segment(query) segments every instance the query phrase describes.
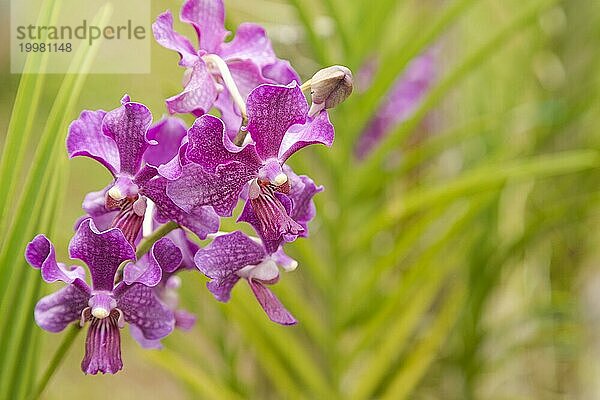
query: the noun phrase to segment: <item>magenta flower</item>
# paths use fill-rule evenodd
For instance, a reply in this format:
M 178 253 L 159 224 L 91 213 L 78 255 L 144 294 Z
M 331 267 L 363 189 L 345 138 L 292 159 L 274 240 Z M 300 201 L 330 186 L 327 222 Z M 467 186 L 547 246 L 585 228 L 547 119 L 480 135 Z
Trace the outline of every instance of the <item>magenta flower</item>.
M 126 322 L 140 331 L 145 339 L 158 340 L 168 335 L 173 329 L 175 322 L 173 312 L 156 297 L 154 291 L 147 285 L 155 282 L 156 274 L 143 274 L 132 279 L 130 284 L 123 282 L 115 283 L 115 277 L 120 264 L 125 261 L 135 259 L 135 250 L 119 229 L 111 229 L 102 232 L 97 229 L 90 218 L 81 224 L 71 241 L 69 247 L 70 257 L 82 260 L 89 268 L 92 283 L 91 288 L 85 281 L 85 273 L 82 267 L 73 266 L 69 267 L 56 262 L 54 246 L 44 235 L 38 235 L 27 246 L 25 256 L 30 266 L 41 270 L 42 278 L 48 283 L 63 281 L 68 285 L 60 290 L 41 299 L 35 307 L 35 320 L 40 327 L 51 332 L 59 332 L 75 321 L 90 322 L 87 334 L 84 357 L 81 366 L 85 374 L 109 373 L 114 374 L 123 368 L 120 347 L 120 330 Z M 169 268 L 168 260 L 153 249 L 153 261 L 161 268 Z
M 207 283 L 208 288 L 218 301 L 227 302 L 230 298 L 233 287 L 242 278 L 247 281 L 258 301 L 261 306 L 272 321 L 284 325 L 291 325 L 296 323 L 295 319 L 270 290 L 266 287 L 279 281 L 279 266 L 287 270 L 294 270 L 297 266 L 297 262 L 287 256 L 281 249 L 274 253 L 270 253 L 260 244 L 239 231 L 235 232 L 218 237 L 209 245 L 196 253 L 195 262 L 199 270 L 212 280 Z
M 140 103 L 131 102 L 129 96 L 125 95 L 121 101 L 121 107 L 108 112 L 102 110 L 82 112 L 79 118 L 70 125 L 66 145 L 70 157 L 85 156 L 95 159 L 105 166 L 114 177 L 114 182 L 100 192 L 94 192 L 85 197 L 83 208 L 93 218 L 112 218 L 111 226 L 121 229 L 130 243 L 134 244 L 141 229 L 148 199 L 152 200 L 157 206 L 157 219 L 162 222 L 172 220 L 188 228 L 203 239 L 207 233 L 218 231 L 219 221 L 217 215 L 208 207 L 200 207 L 183 211 L 172 202 L 165 192 L 167 180 L 159 175 L 161 166 L 155 166 L 150 163 L 160 163 L 173 156 L 185 134 L 185 127 L 180 120 L 170 119 L 151 127 L 152 116 L 147 107 Z
M 199 48 L 197 50 L 188 39 L 174 31 L 172 14 L 169 10 L 158 16 L 152 27 L 155 38 L 159 44 L 169 49 L 177 51 L 181 56 L 180 65 L 186 68 L 183 92 L 166 100 L 169 113 L 192 113 L 198 117 L 207 112 L 214 106 L 219 109 L 228 127 L 237 131 L 241 122 L 241 114 L 234 104 L 234 100 L 228 90 L 223 89 L 229 85 L 227 79 L 232 78 L 240 93 L 242 103 L 253 88 L 264 83 L 278 83 L 287 84 L 300 78 L 287 62 L 277 58 L 263 28 L 255 24 L 245 23 L 238 27 L 235 37 L 230 42 L 224 42 L 229 32 L 224 29 L 225 10 L 222 0 L 187 0 L 181 8 L 180 17 L 181 21 L 192 25 L 196 31 Z
M 285 325 L 296 324 L 295 320 L 266 285 L 275 284 L 279 278 L 279 266 L 287 271 L 294 270 L 298 264 L 283 252 L 281 240 L 265 240 L 261 233 L 261 224 L 248 202 L 239 219 L 250 223 L 261 236 L 262 240 L 251 238 L 238 231 L 218 237 L 207 247 L 198 251 L 194 259 L 195 263 L 199 270 L 212 280 L 206 284 L 217 300 L 225 302 L 229 300 L 232 288 L 241 278 L 246 279 L 260 304 L 272 321 Z M 308 229 L 307 224 L 315 215 L 314 195 L 322 190 L 322 187 L 316 187 L 310 178 L 294 174 L 289 167 L 285 166 L 284 170 L 290 180 L 291 188 L 289 195 L 289 200 L 292 205 L 290 216 L 296 220 L 304 228 L 303 235 L 307 235 Z
M 403 74 L 399 76 L 374 116 L 370 121 L 355 146 L 355 154 L 357 158 L 362 159 L 366 157 L 391 130 L 411 116 L 430 87 L 435 77 L 435 60 L 434 51 L 431 50 L 411 61 Z M 373 64 L 366 65 L 369 71 L 363 75 L 373 75 Z M 362 79 L 366 81 L 363 86 L 371 79 L 367 76 Z
M 230 216 L 243 189 L 247 187 L 247 197 L 258 222 L 260 235 L 267 242 L 277 241 L 283 238 L 290 241 L 303 232 L 304 227 L 290 216 L 292 206 L 289 196 L 291 183 L 284 167 L 285 161 L 294 153 L 307 145 L 319 143 L 331 146 L 334 136 L 334 131 L 325 109 L 313 117 L 307 117 L 308 105 L 299 87 L 293 83 L 287 86 L 275 85 L 262 85 L 253 90 L 248 97 L 248 131 L 253 142 L 241 147 L 235 146 L 226 134 L 223 123 L 215 117 L 207 115 L 198 118 L 188 132 L 188 141 L 183 159 L 179 161 L 180 170 L 179 178 L 167 184 L 167 193 L 174 203 L 186 211 L 210 204 L 220 216 Z

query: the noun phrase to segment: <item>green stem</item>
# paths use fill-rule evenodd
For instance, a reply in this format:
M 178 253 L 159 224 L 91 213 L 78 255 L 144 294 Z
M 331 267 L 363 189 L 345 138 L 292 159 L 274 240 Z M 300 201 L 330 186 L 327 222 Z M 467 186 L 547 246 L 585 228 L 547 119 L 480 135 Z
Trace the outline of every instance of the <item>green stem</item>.
M 138 259 L 143 255 L 148 252 L 153 244 L 173 230 L 179 227 L 179 225 L 173 221 L 169 221 L 157 229 L 149 236 L 140 242 L 137 248 L 136 255 Z
M 28 398 L 30 400 L 38 399 L 43 392 L 47 385 L 70 348 L 81 329 L 78 323 L 71 325 L 66 334 L 62 342 L 49 363 L 40 381 L 35 389 Z

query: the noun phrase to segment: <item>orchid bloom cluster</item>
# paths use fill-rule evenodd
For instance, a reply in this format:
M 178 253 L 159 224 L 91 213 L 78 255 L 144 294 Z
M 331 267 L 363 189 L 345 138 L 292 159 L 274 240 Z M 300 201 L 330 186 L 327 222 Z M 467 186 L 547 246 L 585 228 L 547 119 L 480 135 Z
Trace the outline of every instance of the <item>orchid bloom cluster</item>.
M 161 341 L 176 328 L 189 329 L 194 325 L 195 316 L 179 308 L 177 292 L 183 270 L 198 270 L 208 278 L 207 287 L 217 300 L 227 302 L 237 281 L 245 280 L 270 320 L 286 326 L 297 322 L 268 287 L 280 279 L 280 270 L 293 271 L 299 264 L 283 252 L 284 245 L 308 234 L 308 223 L 316 214 L 313 196 L 324 189 L 307 176 L 297 174 L 285 163 L 294 153 L 311 144 L 333 145 L 334 131 L 327 110 L 342 102 L 352 91 L 352 75 L 346 67 L 337 66 L 326 68 L 299 87 L 299 77 L 287 61 L 277 59 L 263 28 L 253 24 L 241 24 L 232 40 L 225 43 L 224 8 L 221 0 L 187 0 L 181 8 L 180 20 L 196 29 L 198 48 L 174 30 L 172 14 L 168 11 L 158 16 L 152 30 L 158 43 L 181 54 L 180 65 L 185 68 L 183 92 L 165 100 L 169 115 L 154 123 L 149 108 L 125 95 L 114 110 L 85 110 L 69 127 L 66 146 L 69 157 L 86 156 L 102 164 L 113 177 L 106 187 L 88 194 L 83 201 L 84 216 L 75 223 L 75 232 L 68 249 L 70 257 L 86 264 L 91 279 L 87 282 L 85 268 L 57 262 L 53 244 L 45 235 L 38 235 L 28 244 L 24 255 L 31 266 L 40 270 L 45 282 L 63 281 L 65 287 L 41 299 L 35 307 L 35 321 L 45 330 L 58 333 L 74 322 L 88 326 L 82 370 L 85 374 L 115 373 L 122 369 L 120 331 L 127 324 L 132 336 L 145 348 L 161 348 Z M 241 199 L 245 205 L 236 220 L 257 233 L 251 236 L 240 231 L 219 232 L 221 217 L 231 217 Z M 173 113 L 190 114 L 197 118 L 190 127 Z M 312 105 L 308 103 L 302 90 L 310 90 Z M 213 241 L 202 248 L 195 238 Z M 207 113 L 216 109 L 220 118 Z

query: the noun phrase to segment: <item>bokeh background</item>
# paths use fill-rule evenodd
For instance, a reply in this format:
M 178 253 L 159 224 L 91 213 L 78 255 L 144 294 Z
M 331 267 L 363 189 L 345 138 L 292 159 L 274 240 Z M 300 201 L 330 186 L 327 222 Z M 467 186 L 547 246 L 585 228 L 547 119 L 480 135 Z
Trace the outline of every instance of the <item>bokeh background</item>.
M 144 351 L 123 331 L 124 370 L 115 376 L 84 376 L 80 369 L 84 337 L 81 333 L 41 398 L 48 399 L 202 398 L 211 399 L 600 399 L 600 172 L 600 123 L 599 94 L 600 2 L 592 0 L 231 0 L 226 2 L 228 29 L 232 31 L 243 20 L 264 24 L 279 56 L 290 60 L 304 81 L 326 64 L 345 64 L 355 72 L 355 94 L 330 114 L 337 131 L 333 149 L 310 148 L 290 160 L 297 172 L 307 174 L 327 189 L 316 197 L 318 215 L 311 225 L 311 237 L 287 246 L 301 267 L 284 275 L 274 290 L 300 322 L 296 327 L 282 327 L 269 322 L 245 285 L 236 288 L 231 303 L 219 304 L 207 291 L 201 273 L 189 273 L 183 278 L 182 305 L 199 317 L 194 330 L 168 336 L 163 351 Z M 17 388 L 13 398 L 24 398 L 43 372 L 62 336 L 41 331 L 33 324 L 31 310 L 37 298 L 55 288 L 38 284 L 40 274 L 26 266 L 21 254 L 25 245 L 42 227 L 56 243 L 59 259 L 67 260 L 66 248 L 85 193 L 104 187 L 111 177 L 99 164 L 84 158 L 67 161 L 63 143 L 66 125 L 84 109 L 114 109 L 124 92 L 149 106 L 157 121 L 165 111 L 164 99 L 180 91 L 182 74 L 177 55 L 153 43 L 151 75 L 90 75 L 75 85 L 74 76 L 46 75 L 40 86 L 39 103 L 30 105 L 20 118 L 31 123 L 22 164 L 11 167 L 11 181 L 0 182 L 6 206 L 2 223 L 0 279 L 4 280 L 0 320 L 0 356 L 4 378 Z M 9 3 L 0 1 L 0 142 L 4 146 L 21 76 L 9 74 Z M 405 104 L 386 101 L 395 83 L 409 78 L 407 68 L 417 56 L 431 58 L 420 95 Z M 386 111 L 385 137 L 365 159 L 357 159 L 354 148 L 369 122 Z M 45 137 L 59 137 L 43 164 L 33 160 Z M 180 1 L 151 1 L 153 17 L 169 7 L 177 15 Z M 25 177 L 34 170 L 43 177 L 27 199 Z M 55 120 L 51 111 L 61 101 L 60 86 L 71 88 Z M 189 27 L 177 23 L 177 30 L 192 37 Z M 234 230 L 233 220 L 224 225 Z

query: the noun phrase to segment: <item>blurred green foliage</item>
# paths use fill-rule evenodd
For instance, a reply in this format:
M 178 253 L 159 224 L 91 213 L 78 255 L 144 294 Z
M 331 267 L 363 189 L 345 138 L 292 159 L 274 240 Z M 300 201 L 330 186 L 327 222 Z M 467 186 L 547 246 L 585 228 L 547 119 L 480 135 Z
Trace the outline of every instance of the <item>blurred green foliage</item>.
M 43 397 L 49 399 L 85 397 L 89 399 L 121 398 L 382 399 L 528 399 L 599 398 L 600 317 L 599 220 L 600 115 L 598 94 L 600 3 L 586 0 L 361 0 L 349 2 L 338 0 L 226 1 L 229 30 L 244 20 L 265 24 L 280 57 L 289 59 L 304 80 L 329 63 L 347 64 L 355 73 L 372 57 L 380 61 L 372 86 L 359 90 L 330 114 L 337 130 L 333 149 L 312 148 L 290 162 L 327 189 L 316 198 L 318 212 L 310 237 L 288 246 L 301 268 L 284 276 L 274 290 L 300 322 L 295 328 L 272 325 L 243 286 L 236 289 L 230 304 L 220 304 L 206 291 L 201 273 L 188 273 L 184 280 L 182 304 L 199 316 L 194 331 L 170 335 L 162 351 L 143 351 L 124 333 L 124 371 L 115 376 L 85 377 L 79 369 L 84 335 L 80 336 Z M 113 109 L 124 92 L 149 106 L 157 121 L 164 109 L 163 99 L 179 91 L 182 74 L 175 54 L 153 44 L 151 75 L 9 75 L 8 46 L 1 48 L 0 129 L 4 152 L 1 165 L 0 312 L 0 398 L 22 398 L 39 378 L 61 337 L 41 332 L 33 322 L 31 308 L 48 287 L 41 287 L 38 274 L 21 260 L 25 243 L 39 231 L 50 233 L 63 260 L 84 193 L 103 187 L 110 176 L 90 159 L 67 160 L 63 144 L 66 126 L 83 109 Z M 438 79 L 414 115 L 392 131 L 372 156 L 361 163 L 353 159 L 353 145 L 395 79 L 411 59 L 432 46 L 437 46 Z M 177 13 L 179 2 L 154 1 L 153 16 L 168 8 Z M 52 7 L 41 13 L 52 19 Z M 88 53 L 79 62 L 93 60 Z

